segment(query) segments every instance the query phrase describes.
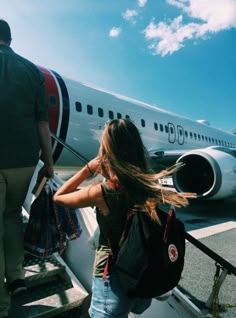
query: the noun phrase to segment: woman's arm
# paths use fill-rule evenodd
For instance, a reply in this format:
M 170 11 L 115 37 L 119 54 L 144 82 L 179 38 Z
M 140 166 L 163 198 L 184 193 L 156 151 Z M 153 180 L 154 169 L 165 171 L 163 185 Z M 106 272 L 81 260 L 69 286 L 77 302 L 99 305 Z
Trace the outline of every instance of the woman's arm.
M 98 163 L 97 157 L 89 162 L 89 164 L 84 167 L 62 185 L 54 195 L 53 199 L 57 203 L 67 206 L 76 208 L 80 208 L 90 206 L 96 206 L 104 209 L 104 201 L 102 193 L 101 184 L 99 183 L 90 185 L 83 188 L 77 191 L 78 186 L 86 179 L 91 176 L 91 172 L 97 171 Z

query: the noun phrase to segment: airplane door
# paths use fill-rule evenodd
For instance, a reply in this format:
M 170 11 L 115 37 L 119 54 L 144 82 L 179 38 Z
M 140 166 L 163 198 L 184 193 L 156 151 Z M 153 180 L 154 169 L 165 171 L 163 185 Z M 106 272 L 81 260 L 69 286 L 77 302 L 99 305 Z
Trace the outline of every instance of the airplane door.
M 178 139 L 178 143 L 179 145 L 183 145 L 184 143 L 184 130 L 182 126 L 178 125 L 177 126 L 177 131 Z
M 168 139 L 169 143 L 175 143 L 176 139 L 176 132 L 175 127 L 172 123 L 168 123 L 168 133 L 169 131 Z

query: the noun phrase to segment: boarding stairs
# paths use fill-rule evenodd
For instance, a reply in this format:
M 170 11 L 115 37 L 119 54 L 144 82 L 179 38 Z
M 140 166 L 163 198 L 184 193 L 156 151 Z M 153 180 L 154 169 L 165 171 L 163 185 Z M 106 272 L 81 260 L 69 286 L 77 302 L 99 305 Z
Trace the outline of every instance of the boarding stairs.
M 24 262 L 26 290 L 11 296 L 11 306 L 9 314 L 9 318 L 45 318 L 49 317 L 68 318 L 77 318 L 81 317 L 82 306 L 84 299 L 88 296 L 88 292 L 77 278 L 63 259 L 62 255 L 55 253 L 48 257 L 38 257 L 27 252 L 25 252 Z M 30 207 L 35 197 L 33 189 L 36 183 L 37 176 L 39 171 L 43 165 L 41 160 L 36 168 L 30 185 L 26 199 L 24 203 L 22 213 L 22 214 L 25 227 L 29 219 L 29 215 Z M 62 182 L 62 180 L 59 180 L 55 175 L 55 180 Z
M 59 255 L 56 252 L 54 255 L 44 259 L 33 256 L 29 254 L 25 254 L 25 260 L 24 264 L 25 272 L 25 280 L 27 287 L 27 291 L 23 291 L 13 296 L 9 317 L 12 318 L 25 318 L 48 317 L 80 317 L 81 306 L 83 301 L 87 294 L 81 285 L 67 266 Z

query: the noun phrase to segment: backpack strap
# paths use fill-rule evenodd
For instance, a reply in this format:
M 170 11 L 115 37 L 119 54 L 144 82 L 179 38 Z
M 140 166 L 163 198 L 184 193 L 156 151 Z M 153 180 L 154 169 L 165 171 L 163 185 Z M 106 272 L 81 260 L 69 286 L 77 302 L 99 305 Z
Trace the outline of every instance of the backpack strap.
M 111 253 L 108 257 L 108 258 L 105 265 L 102 277 L 102 280 L 105 281 L 108 274 L 110 262 L 111 260 L 111 256 L 112 258 Z
M 175 218 L 176 217 L 174 208 L 171 207 L 168 212 L 167 220 L 164 231 L 163 240 L 166 245 L 167 241 L 167 240 L 170 227 L 169 225 L 171 220 Z

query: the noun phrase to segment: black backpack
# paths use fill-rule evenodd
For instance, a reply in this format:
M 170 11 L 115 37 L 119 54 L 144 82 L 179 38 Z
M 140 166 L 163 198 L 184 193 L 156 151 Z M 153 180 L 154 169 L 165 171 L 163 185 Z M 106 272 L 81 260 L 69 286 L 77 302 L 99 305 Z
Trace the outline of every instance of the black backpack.
M 159 296 L 167 292 L 176 287 L 180 280 L 184 265 L 185 247 L 185 229 L 184 225 L 176 216 L 174 209 L 171 208 L 167 214 L 159 209 L 156 210 L 161 221 L 162 225 L 154 221 L 143 211 L 136 211 L 129 214 L 119 245 L 119 249 L 114 252 L 112 240 L 109 240 L 113 256 L 113 268 L 117 273 L 121 284 L 126 294 L 131 297 L 151 298 Z

